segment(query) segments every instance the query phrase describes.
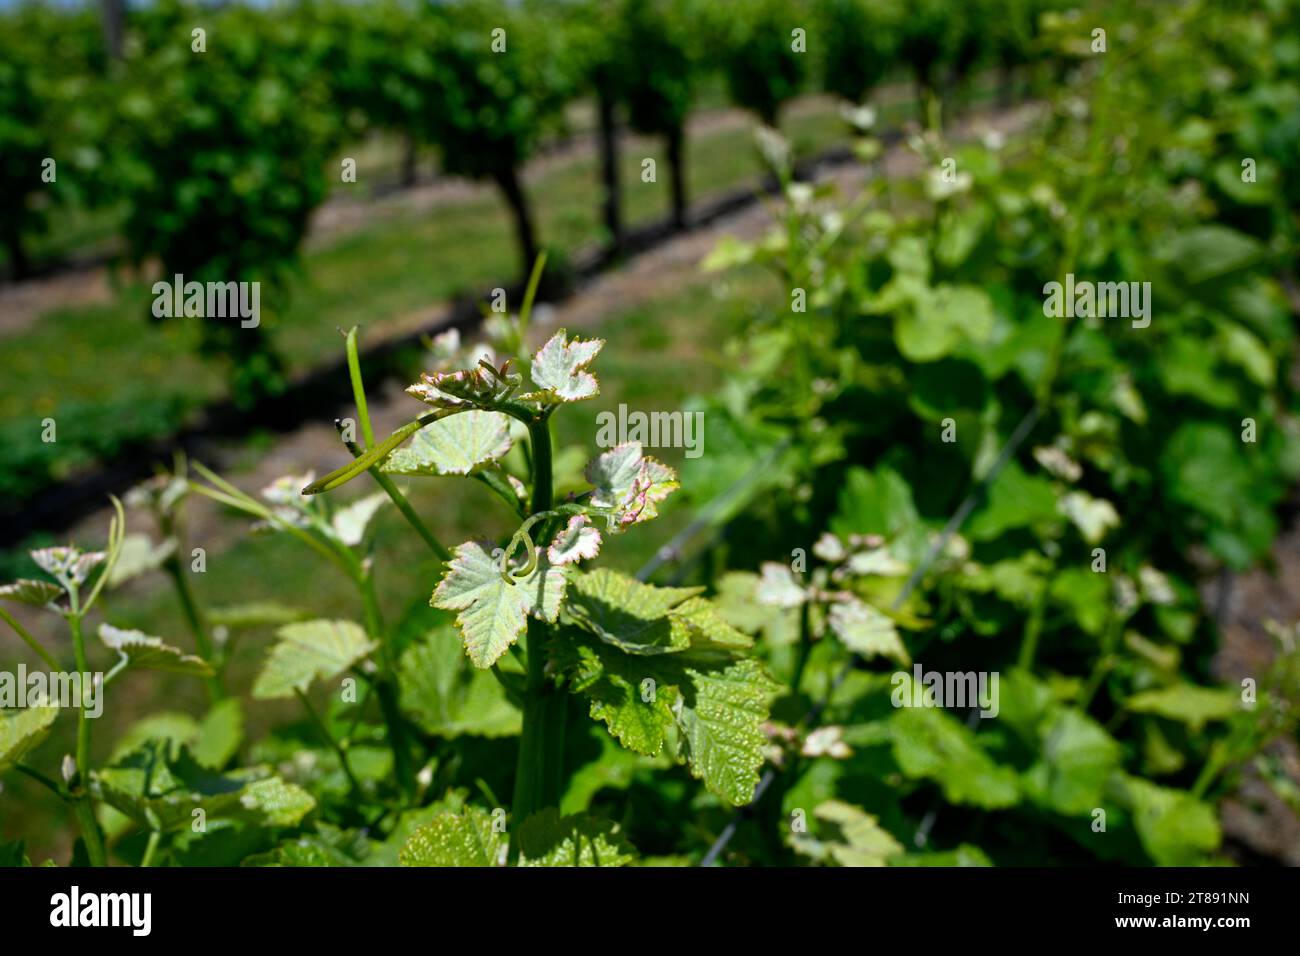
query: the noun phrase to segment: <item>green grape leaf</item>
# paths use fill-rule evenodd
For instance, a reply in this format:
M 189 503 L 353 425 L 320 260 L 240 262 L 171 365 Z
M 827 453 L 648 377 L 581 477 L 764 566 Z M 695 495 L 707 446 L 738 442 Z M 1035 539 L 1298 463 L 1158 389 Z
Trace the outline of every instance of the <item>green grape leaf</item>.
M 540 401 L 549 403 L 578 401 L 593 397 L 599 393 L 599 382 L 587 368 L 605 344 L 603 339 L 582 340 L 576 338 L 569 342 L 565 329 L 560 329 L 534 354 L 531 367 L 531 377 L 540 390 L 521 397 L 525 400 Z
M 315 799 L 306 790 L 292 783 L 288 783 L 276 776 L 250 782 L 240 794 L 239 801 L 243 814 L 250 816 L 258 822 L 272 826 L 293 826 L 300 822 L 316 805 Z
M 903 846 L 886 830 L 879 825 L 877 818 L 857 807 L 833 798 L 820 804 L 813 811 L 816 833 L 795 833 L 791 835 L 791 845 L 797 852 L 819 863 L 834 863 L 844 867 L 880 867 L 889 865 L 888 861 L 903 852 Z
M 856 654 L 868 659 L 877 656 L 883 656 L 909 667 L 911 659 L 891 618 L 865 602 L 851 596 L 831 605 L 828 616 L 828 625 L 843 644 Z
M 203 765 L 216 768 L 224 767 L 238 751 L 244 736 L 244 716 L 243 707 L 238 698 L 231 697 L 216 701 L 198 726 L 192 747 L 195 758 Z
M 124 537 L 119 555 L 106 583 L 107 587 L 114 588 L 136 577 L 158 568 L 169 558 L 175 554 L 177 545 L 175 538 L 169 537 L 155 545 L 147 534 L 133 533 Z
M 1160 251 L 1160 257 L 1176 265 L 1177 269 L 1188 282 L 1196 284 L 1223 277 L 1249 268 L 1260 262 L 1267 250 L 1259 241 L 1241 232 L 1219 224 L 1208 224 L 1190 228 L 1173 236 Z
M 582 627 L 604 640 L 631 654 L 659 654 L 683 650 L 690 645 L 690 635 L 684 626 L 675 626 L 669 612 L 688 599 L 698 595 L 702 589 L 657 587 L 605 568 L 573 575 L 563 611 L 565 621 Z
M 1037 802 L 1063 815 L 1084 816 L 1102 804 L 1104 791 L 1112 773 L 1119 769 L 1121 756 L 1120 745 L 1097 721 L 1075 708 L 1054 707 L 1038 728 L 1040 759 L 1022 775 L 1024 791 Z
M 161 638 L 144 634 L 137 630 L 122 629 L 106 624 L 101 624 L 97 634 L 106 646 L 127 658 L 130 667 L 196 676 L 210 676 L 215 673 L 211 666 L 199 657 L 185 654 L 180 650 L 163 642 Z
M 685 630 L 691 650 L 698 652 L 748 649 L 753 646 L 753 639 L 729 623 L 714 602 L 701 597 L 691 597 L 670 611 L 668 615 L 675 630 Z
M 328 680 L 345 671 L 378 647 L 360 626 L 350 621 L 317 619 L 285 625 L 277 630 L 278 641 L 271 649 L 254 683 L 252 694 L 255 699 L 269 699 L 293 696 L 295 691 L 305 691 L 315 679 Z
M 802 605 L 807 599 L 806 591 L 787 564 L 775 562 L 764 562 L 760 567 L 761 577 L 757 585 L 754 597 L 760 604 L 781 608 L 793 608 Z
M 671 654 L 631 654 L 577 627 L 564 630 L 551 645 L 559 671 L 567 676 L 573 689 L 589 698 L 592 718 L 603 722 L 624 747 L 652 757 L 665 750 L 687 763 L 693 776 L 703 781 L 710 791 L 739 806 L 751 800 L 767 742 L 762 727 L 767 718 L 770 699 L 778 688 L 759 661 L 718 649 L 704 638 L 702 647 Z
M 1016 774 L 1012 769 L 997 765 L 980 746 L 973 732 L 962 723 L 941 709 L 925 707 L 906 707 L 898 710 L 890 719 L 894 758 L 904 774 L 911 779 L 931 779 L 940 785 L 947 801 L 998 810 L 1016 804 L 1020 797 Z
M 1243 709 L 1240 693 L 1228 688 L 1207 688 L 1184 682 L 1172 686 L 1141 692 L 1128 698 L 1124 705 L 1128 710 L 1141 713 L 1149 713 L 1185 723 L 1193 733 L 1198 733 L 1208 721 L 1228 720 Z
M 458 546 L 444 576 L 434 592 L 431 603 L 434 607 L 458 611 L 457 620 L 468 655 L 476 667 L 486 668 L 495 663 L 523 631 L 529 612 L 546 621 L 556 621 L 566 588 L 566 569 L 552 566 L 546 556 L 537 548 L 537 565 L 526 575 L 509 574 L 509 582 L 504 578 L 500 562 L 493 559 L 487 545 L 471 541 Z
M 684 677 L 678 685 L 679 698 L 676 714 L 682 738 L 682 748 L 693 776 L 703 781 L 710 791 L 737 805 L 743 805 L 752 799 L 767 743 L 762 727 L 768 716 L 770 698 L 779 688 L 756 658 L 740 658 L 728 663 L 703 663 L 684 667 Z
M 521 726 L 520 712 L 508 702 L 501 685 L 489 671 L 469 665 L 458 636 L 451 627 L 434 629 L 403 651 L 398 667 L 401 691 L 401 706 L 428 734 L 449 739 L 465 734 L 487 737 L 498 737 L 518 734 Z
M 1117 798 L 1131 808 L 1138 836 L 1144 848 L 1156 864 L 1162 866 L 1188 866 L 1205 864 L 1207 855 L 1219 848 L 1221 832 L 1214 808 L 1185 791 L 1162 787 L 1145 780 L 1118 774 L 1113 789 Z
M 993 863 L 985 852 L 975 845 L 963 843 L 953 850 L 902 854 L 891 859 L 890 865 L 905 867 L 915 866 L 938 867 L 992 867 Z
M 951 353 L 966 339 L 977 344 L 987 341 L 995 324 L 993 304 L 987 293 L 978 287 L 941 285 L 933 288 L 922 287 L 918 289 L 911 308 L 902 310 L 895 321 L 894 334 L 895 342 L 902 356 L 912 362 L 928 362 L 938 360 Z
M 38 705 L 11 712 L 0 712 L 0 773 L 16 764 L 44 741 L 58 713 L 58 707 Z
M 1010 461 L 989 487 L 985 502 L 977 509 L 968 522 L 964 533 L 973 541 L 980 542 L 993 540 L 1008 530 L 1058 521 L 1058 505 L 1052 483 L 1044 478 L 1026 473 L 1015 461 Z
M 558 533 L 547 550 L 547 557 L 553 565 L 561 566 L 596 557 L 600 550 L 602 539 L 599 530 L 592 526 L 587 515 L 574 515 Z
M 549 808 L 527 818 L 518 828 L 519 865 L 527 867 L 614 867 L 626 865 L 636 858 L 635 851 L 625 839 L 616 823 L 583 815 L 560 816 L 558 809 Z
M 200 735 L 199 722 L 188 714 L 174 711 L 163 711 L 148 715 L 135 722 L 116 739 L 108 763 L 116 763 L 128 754 L 152 740 L 165 740 L 192 747 Z
M 571 628 L 559 636 L 555 651 L 561 669 L 568 674 L 572 688 L 590 699 L 590 717 L 605 723 L 610 733 L 624 747 L 644 755 L 655 756 L 663 751 L 675 721 L 672 705 L 676 696 L 657 684 L 659 675 L 652 673 L 651 666 L 657 658 L 628 654 L 594 636 Z
M 1059 500 L 1059 509 L 1077 528 L 1085 542 L 1094 545 L 1100 543 L 1110 529 L 1120 526 L 1120 516 L 1111 502 L 1105 499 L 1094 497 L 1082 491 L 1070 491 Z
M 240 862 L 240 866 L 253 867 L 332 867 L 370 865 L 368 857 L 372 845 L 362 831 L 344 830 L 325 823 L 316 822 L 316 832 L 295 836 L 268 851 L 247 856 Z
M 657 516 L 657 505 L 679 487 L 675 471 L 652 457 L 644 456 L 641 442 L 627 442 L 599 455 L 588 464 L 585 475 L 593 487 L 590 500 L 591 506 L 612 511 L 616 530 L 622 526 L 649 520 Z
M 489 867 L 503 866 L 507 845 L 494 826 L 492 816 L 478 807 L 468 806 L 460 813 L 443 813 L 414 831 L 399 854 L 401 866 Z
M 340 542 L 350 547 L 358 545 L 362 542 L 368 524 L 381 507 L 389 501 L 388 495 L 382 491 L 355 500 L 339 510 L 331 518 L 331 529 Z
M 19 579 L 11 583 L 0 585 L 0 600 L 9 601 L 37 607 L 45 606 L 63 596 L 64 592 L 63 588 L 51 582 L 29 579 Z
M 510 418 L 502 413 L 475 409 L 436 421 L 417 432 L 407 445 L 393 451 L 380 465 L 380 471 L 394 474 L 427 476 L 468 475 L 504 457 L 511 449 Z
M 99 798 L 141 826 L 165 831 L 189 828 L 196 810 L 202 810 L 208 821 L 219 818 L 242 820 L 264 826 L 294 826 L 315 807 L 315 799 L 299 786 L 268 775 L 262 768 L 249 768 L 223 773 L 201 765 L 185 746 L 162 740 L 151 740 L 107 767 L 92 773 L 91 790 Z
M 427 404 L 439 408 L 464 409 L 479 407 L 489 407 L 502 400 L 518 385 L 520 378 L 517 374 L 509 372 L 508 361 L 494 373 L 480 364 L 472 369 L 455 371 L 439 371 L 422 374 L 421 381 L 407 388 L 406 392 Z

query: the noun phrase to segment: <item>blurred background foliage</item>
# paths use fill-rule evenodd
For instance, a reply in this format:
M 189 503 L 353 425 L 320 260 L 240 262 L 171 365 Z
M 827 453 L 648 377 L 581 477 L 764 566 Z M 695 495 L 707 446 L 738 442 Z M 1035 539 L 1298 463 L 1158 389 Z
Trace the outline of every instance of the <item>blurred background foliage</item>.
M 1255 710 L 1238 707 L 1240 675 L 1213 672 L 1222 624 L 1201 596 L 1205 580 L 1268 563 L 1300 471 L 1293 364 L 1300 115 L 1300 7 L 1293 0 L 1118 3 L 1057 0 L 582 0 L 198 5 L 166 2 L 64 8 L 24 2 L 0 12 L 0 171 L 5 183 L 0 266 L 17 289 L 99 262 L 112 268 L 108 295 L 0 319 L 0 497 L 15 504 L 193 422 L 214 401 L 266 409 L 293 380 L 337 356 L 336 326 L 395 333 L 436 305 L 518 279 L 545 248 L 555 274 L 595 247 L 618 257 L 631 230 L 657 222 L 685 231 L 693 203 L 775 177 L 781 192 L 768 238 L 723 242 L 692 281 L 602 315 L 602 410 L 626 403 L 706 411 L 708 454 L 681 464 L 684 495 L 656 534 L 610 555 L 631 571 L 741 477 L 761 474 L 749 498 L 730 506 L 720 540 L 678 574 L 712 588 L 736 626 L 752 633 L 785 689 L 775 705 L 772 761 L 783 769 L 771 797 L 726 850 L 732 863 L 1202 863 L 1228 860 L 1219 811 L 1244 780 L 1262 776 L 1284 794 L 1300 686 L 1290 622 L 1281 622 Z M 696 863 L 730 814 L 678 774 L 616 749 L 599 729 L 569 740 L 575 772 L 565 808 L 608 813 L 645 855 Z M 308 838 L 331 862 L 390 862 L 393 847 L 352 825 L 338 762 L 292 709 L 252 704 L 228 758 L 293 763 L 322 805 L 299 833 L 260 829 L 172 847 L 172 862 L 231 862 Z M 428 716 L 466 706 L 444 684 L 405 704 L 423 725 L 443 806 L 510 788 L 500 699 L 455 712 L 456 732 Z M 319 616 L 356 613 L 280 540 L 240 540 L 195 588 L 214 607 L 296 595 Z M 930 670 L 999 670 L 1003 718 L 976 732 L 961 713 L 891 708 L 889 670 L 919 659 Z M 151 319 L 149 284 L 170 275 L 264 282 L 261 329 Z M 1155 321 L 1143 331 L 1114 320 L 1066 325 L 1042 314 L 1043 285 L 1066 275 L 1152 283 Z M 438 570 L 394 521 L 381 520 L 383 600 L 420 648 L 446 624 L 424 605 Z M 42 856 L 67 851 L 59 808 L 43 806 L 36 784 L 9 776 L 0 837 L 26 835 Z M 195 716 L 144 717 L 154 702 L 203 699 L 169 678 L 139 684 L 140 708 L 116 717 L 126 741 L 199 735 Z M 123 590 L 117 618 L 153 633 L 183 632 L 187 622 L 168 590 Z M 856 197 L 793 176 L 792 162 L 837 151 L 855 157 L 867 183 Z M 952 130 L 966 113 L 1027 107 L 1037 110 L 1027 130 L 958 142 Z M 988 481 L 967 523 L 910 595 L 903 583 L 971 488 Z M 469 494 L 437 487 L 412 496 L 450 538 L 468 530 Z M 885 177 L 886 130 L 905 130 L 919 166 Z M 380 204 L 430 184 L 483 181 L 429 205 Z M 833 742 L 801 736 L 800 717 L 828 693 Z M 248 684 L 266 641 L 231 648 L 227 680 Z M 267 436 L 251 435 L 226 453 L 243 468 L 271 452 Z M 873 632 L 837 627 L 862 604 L 886 618 Z M 830 533 L 809 569 L 790 572 L 790 553 Z M 561 445 L 590 446 L 590 418 L 563 425 Z M 1033 427 L 1000 472 L 993 464 L 1029 413 Z M 15 548 L 0 579 L 32 575 L 30 561 Z M 139 856 L 130 825 L 115 821 L 123 860 Z M 1097 806 L 1111 807 L 1109 841 L 1090 827 Z M 661 169 L 657 189 L 641 188 L 646 157 Z M 810 829 L 794 838 L 785 820 L 804 811 Z M 774 130 L 756 140 L 735 110 Z M 59 422 L 58 443 L 40 440 L 43 418 Z M 807 312 L 790 310 L 794 288 L 807 293 Z M 865 659 L 836 685 L 851 651 Z

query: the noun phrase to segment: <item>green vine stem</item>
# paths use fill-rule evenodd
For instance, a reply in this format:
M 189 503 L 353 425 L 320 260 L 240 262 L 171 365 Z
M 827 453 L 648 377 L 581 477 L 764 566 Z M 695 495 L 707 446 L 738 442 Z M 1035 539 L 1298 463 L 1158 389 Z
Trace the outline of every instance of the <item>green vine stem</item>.
M 226 691 L 220 675 L 219 666 L 203 613 L 196 600 L 179 558 L 174 555 L 164 562 L 163 568 L 171 580 L 185 618 L 194 638 L 199 656 L 213 667 L 215 673 L 204 680 L 210 702 L 214 702 L 226 697 Z
M 546 645 L 550 630 L 544 622 L 530 618 L 527 625 L 526 648 L 527 676 L 524 693 L 523 717 L 512 806 L 514 821 L 518 824 L 540 810 L 558 806 L 563 792 L 563 757 L 567 701 L 564 694 L 546 678 Z M 534 521 L 548 517 L 552 500 L 552 459 L 549 427 L 546 419 L 534 419 L 528 423 L 534 464 L 534 483 L 532 499 L 532 515 L 521 531 Z
M 147 868 L 152 866 L 162 834 L 160 830 L 151 830 L 145 851 L 140 864 L 140 868 Z
M 102 867 L 107 865 L 107 856 L 101 832 L 95 817 L 88 788 L 90 773 L 90 725 L 85 703 L 85 687 L 79 702 L 75 760 L 76 764 L 76 788 L 73 792 L 74 808 L 91 866 Z M 82 625 L 81 612 L 77 604 L 77 595 L 75 588 L 70 592 L 73 608 L 68 617 L 72 638 L 77 671 L 82 674 L 88 673 L 88 667 Z
M 411 758 L 407 728 L 399 706 L 400 693 L 395 673 L 395 663 L 391 639 L 381 614 L 372 576 L 358 560 L 355 564 L 355 579 L 362 595 L 366 630 L 379 643 L 380 672 L 374 684 L 394 761 L 394 772 L 403 795 L 408 801 L 413 799 L 417 790 L 414 767 Z

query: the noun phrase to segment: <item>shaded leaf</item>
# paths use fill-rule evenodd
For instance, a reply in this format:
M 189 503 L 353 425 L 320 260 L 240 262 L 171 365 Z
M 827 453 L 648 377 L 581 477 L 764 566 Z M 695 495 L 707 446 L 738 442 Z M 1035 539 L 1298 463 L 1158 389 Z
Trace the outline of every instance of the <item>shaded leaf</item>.
M 58 599 L 64 594 L 63 588 L 51 582 L 29 579 L 19 579 L 11 583 L 0 585 L 0 600 L 40 607 Z
M 556 808 L 549 808 L 529 817 L 518 829 L 519 865 L 531 867 L 556 867 L 565 866 L 588 867 L 613 867 L 626 865 L 637 857 L 616 823 L 583 815 L 561 816 Z
M 130 667 L 196 676 L 211 676 L 214 672 L 211 666 L 200 657 L 185 654 L 177 648 L 164 643 L 161 638 L 145 634 L 137 630 L 122 629 L 106 624 L 101 624 L 98 631 L 101 641 L 110 649 L 126 656 Z
M 34 706 L 19 710 L 0 713 L 0 772 L 5 771 L 20 761 L 46 738 L 58 713 L 58 708 L 51 706 Z
M 273 646 L 253 686 L 252 693 L 255 698 L 264 699 L 292 696 L 295 691 L 306 691 L 314 679 L 328 680 L 343 672 L 377 648 L 360 626 L 350 621 L 319 619 L 285 625 L 277 630 L 278 642 Z

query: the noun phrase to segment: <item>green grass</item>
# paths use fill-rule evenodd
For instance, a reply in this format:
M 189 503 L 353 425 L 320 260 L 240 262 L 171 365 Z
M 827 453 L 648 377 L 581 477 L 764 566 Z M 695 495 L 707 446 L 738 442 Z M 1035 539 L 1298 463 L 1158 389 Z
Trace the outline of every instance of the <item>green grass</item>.
M 45 469 L 56 479 L 104 454 L 111 454 L 119 441 L 165 435 L 178 428 L 195 409 L 226 394 L 224 372 L 217 362 L 203 363 L 193 355 L 197 326 L 183 321 L 158 324 L 148 321 L 150 294 L 147 285 L 136 283 L 122 288 L 110 303 L 50 311 L 30 328 L 4 339 L 6 374 L 0 378 L 0 437 L 12 448 L 23 475 L 6 478 L 3 490 L 19 497 L 40 487 Z M 510 219 L 493 189 L 422 212 L 403 210 L 370 222 L 306 253 L 280 304 L 263 290 L 263 322 L 294 372 L 301 372 L 337 355 L 336 328 L 362 324 L 372 337 L 457 295 L 485 287 L 519 273 Z M 543 243 L 564 257 L 601 238 L 595 158 L 578 157 L 551 163 L 527 183 Z M 692 198 L 754 182 L 760 167 L 748 124 L 742 129 L 717 129 L 688 143 L 688 180 Z M 660 141 L 626 140 L 621 155 L 626 220 L 633 225 L 665 215 L 669 204 L 669 177 Z M 832 109 L 820 105 L 788 121 L 788 133 L 805 153 L 822 149 L 844 133 Z M 59 442 L 40 443 L 41 421 L 49 415 L 59 424 Z M 649 155 L 658 161 L 658 182 L 641 183 L 641 160 Z
M 603 385 L 598 398 L 565 409 L 557 417 L 557 451 L 576 446 L 585 458 L 595 454 L 596 416 L 623 403 L 646 410 L 673 410 L 692 395 L 713 392 L 721 378 L 719 358 L 705 343 L 722 343 L 734 325 L 737 303 L 771 298 L 779 291 L 769 274 L 752 268 L 727 275 L 728 298 L 715 296 L 712 278 L 697 274 L 668 293 L 605 316 L 598 326 L 581 331 L 606 338 L 607 344 L 596 364 Z M 206 572 L 191 579 L 200 602 L 207 608 L 270 599 L 307 608 L 315 616 L 359 619 L 361 611 L 352 586 L 331 566 L 296 541 L 284 535 L 246 535 L 227 549 L 209 551 Z M 426 603 L 441 573 L 439 563 L 393 509 L 385 509 L 376 520 L 375 545 L 380 600 L 387 621 L 395 623 L 410 605 Z M 482 485 L 463 479 L 411 479 L 409 498 L 437 537 L 448 547 L 484 533 L 506 534 L 515 526 L 513 518 Z M 127 676 L 112 688 L 111 705 L 94 725 L 94 760 L 105 760 L 114 742 L 139 718 L 163 709 L 201 715 L 206 705 L 199 682 L 152 672 Z M 59 804 L 44 799 L 39 787 L 25 777 L 11 774 L 7 781 L 5 825 L 0 835 L 24 833 L 33 859 L 65 858 L 69 847 L 56 842 L 72 832 Z M 183 647 L 192 643 L 167 579 L 155 574 L 122 591 L 107 593 L 101 609 L 113 623 L 160 635 Z M 670 498 L 658 520 L 606 541 L 601 561 L 632 573 L 692 517 L 690 509 Z M 255 632 L 240 638 L 228 670 L 228 683 L 245 699 L 271 636 Z M 250 735 L 301 716 L 293 702 L 254 702 L 246 706 Z M 60 720 L 35 761 L 43 768 L 72 747 L 75 720 Z M 233 449 L 236 458 L 225 474 L 235 480 L 256 462 L 264 443 L 250 440 Z M 0 632 L 0 647 L 6 657 L 26 654 L 12 634 Z M 66 634 L 60 631 L 48 644 L 59 657 L 69 656 Z M 655 449 L 653 454 L 672 464 L 680 464 L 681 449 Z M 348 498 L 374 490 L 363 478 L 340 496 Z M 225 518 L 237 527 L 250 525 L 249 519 L 232 511 Z M 132 512 L 128 529 L 144 530 L 145 518 Z M 331 349 L 340 348 L 337 335 L 325 336 Z

